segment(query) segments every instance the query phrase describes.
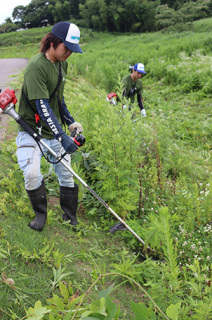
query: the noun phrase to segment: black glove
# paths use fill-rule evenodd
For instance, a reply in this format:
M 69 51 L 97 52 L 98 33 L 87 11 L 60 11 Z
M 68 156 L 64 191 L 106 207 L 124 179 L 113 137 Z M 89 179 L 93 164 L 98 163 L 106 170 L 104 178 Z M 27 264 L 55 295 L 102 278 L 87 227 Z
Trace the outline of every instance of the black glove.
M 63 133 L 60 137 L 61 143 L 63 147 L 66 152 L 67 153 L 71 154 L 75 152 L 78 148 L 78 147 L 75 143 L 71 137 L 70 137 L 65 133 Z

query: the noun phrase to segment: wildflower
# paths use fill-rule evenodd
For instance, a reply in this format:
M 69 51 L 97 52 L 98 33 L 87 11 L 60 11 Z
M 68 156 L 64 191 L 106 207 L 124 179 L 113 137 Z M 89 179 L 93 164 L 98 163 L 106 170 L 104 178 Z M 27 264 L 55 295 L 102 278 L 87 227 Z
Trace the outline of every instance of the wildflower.
M 199 247 L 199 251 L 203 251 L 202 247 Z
M 207 256 L 207 260 L 209 261 L 210 260 L 210 256 Z
M 186 240 L 182 245 L 183 246 L 187 245 L 187 244 Z
M 204 228 L 204 232 L 206 232 L 210 231 L 211 227 L 210 225 L 206 225 Z

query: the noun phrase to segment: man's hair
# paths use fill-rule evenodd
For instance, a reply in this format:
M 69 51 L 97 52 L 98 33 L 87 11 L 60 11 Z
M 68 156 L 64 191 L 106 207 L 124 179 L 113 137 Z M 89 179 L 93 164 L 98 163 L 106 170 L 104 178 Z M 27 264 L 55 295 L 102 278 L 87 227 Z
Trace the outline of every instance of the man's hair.
M 50 32 L 44 36 L 40 43 L 40 52 L 44 52 L 44 53 L 50 48 L 51 44 L 52 42 L 53 44 L 54 49 L 56 49 L 60 43 L 64 42 L 63 41 L 52 33 L 53 32 Z

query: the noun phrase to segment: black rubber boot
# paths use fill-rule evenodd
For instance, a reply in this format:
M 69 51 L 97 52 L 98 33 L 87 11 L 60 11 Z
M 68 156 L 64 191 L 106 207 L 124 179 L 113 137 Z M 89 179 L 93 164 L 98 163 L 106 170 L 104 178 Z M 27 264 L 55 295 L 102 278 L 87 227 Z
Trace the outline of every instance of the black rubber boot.
M 42 231 L 44 227 L 46 221 L 47 215 L 47 204 L 46 191 L 44 182 L 43 180 L 41 185 L 38 189 L 32 190 L 26 190 L 28 194 L 30 200 L 34 211 L 36 215 L 36 217 L 33 221 L 29 223 L 29 227 L 33 229 L 38 231 Z
M 78 223 L 76 216 L 78 201 L 78 185 L 75 183 L 73 188 L 60 186 L 60 203 L 61 207 L 64 212 L 64 213 L 62 216 L 63 220 L 68 221 L 70 220 L 70 224 L 73 225 L 77 225 Z

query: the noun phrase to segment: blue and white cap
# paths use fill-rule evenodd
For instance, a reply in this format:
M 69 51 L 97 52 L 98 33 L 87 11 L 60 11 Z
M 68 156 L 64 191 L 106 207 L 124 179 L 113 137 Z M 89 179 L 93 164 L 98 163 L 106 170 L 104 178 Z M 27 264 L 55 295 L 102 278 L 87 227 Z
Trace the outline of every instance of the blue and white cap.
M 145 70 L 144 69 L 144 65 L 142 63 L 138 63 L 136 64 L 135 64 L 133 68 L 134 70 L 139 72 L 140 73 L 146 74 Z
M 83 53 L 83 52 L 79 45 L 80 35 L 80 31 L 78 27 L 74 24 L 66 21 L 62 21 L 54 25 L 51 32 L 56 36 L 61 39 L 67 48 L 73 52 L 79 53 Z

